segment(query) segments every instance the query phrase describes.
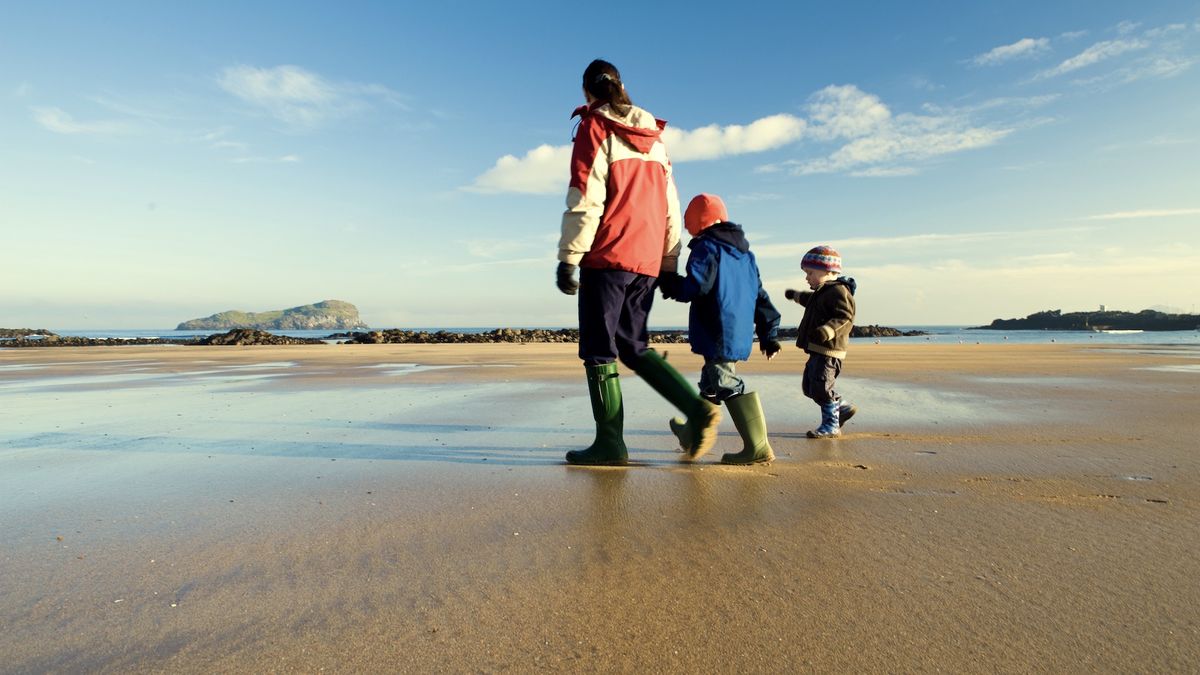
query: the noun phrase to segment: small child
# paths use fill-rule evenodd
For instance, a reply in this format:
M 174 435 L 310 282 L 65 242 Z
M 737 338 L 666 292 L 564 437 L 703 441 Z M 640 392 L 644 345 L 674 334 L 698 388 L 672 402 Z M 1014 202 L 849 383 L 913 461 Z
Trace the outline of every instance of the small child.
M 691 200 L 684 214 L 684 225 L 692 237 L 685 277 L 676 274 L 660 276 L 660 288 L 665 298 L 691 304 L 689 315 L 689 339 L 691 351 L 704 357 L 699 386 L 701 397 L 715 404 L 725 404 L 745 445 L 741 452 L 724 454 L 721 461 L 727 464 L 750 464 L 774 461 L 774 455 L 767 438 L 765 418 L 756 392 L 745 393 L 745 383 L 735 372 L 735 362 L 750 358 L 754 332 L 758 335 L 761 351 L 769 360 L 782 348 L 776 339 L 780 316 L 762 286 L 755 258 L 740 226 L 728 221 L 727 210 L 721 199 L 715 195 L 701 194 Z M 672 420 L 670 426 L 685 448 L 690 446 L 683 420 Z
M 809 354 L 802 380 L 803 393 L 821 406 L 821 426 L 806 433 L 809 438 L 832 438 L 840 435 L 840 429 L 857 411 L 857 407 L 841 401 L 841 397 L 834 389 L 836 378 L 840 375 L 855 314 L 854 293 L 857 285 L 852 278 L 841 276 L 841 255 L 830 246 L 817 246 L 808 251 L 803 257 L 801 266 L 811 291 L 785 290 L 785 297 L 806 307 L 798 331 L 797 346 Z

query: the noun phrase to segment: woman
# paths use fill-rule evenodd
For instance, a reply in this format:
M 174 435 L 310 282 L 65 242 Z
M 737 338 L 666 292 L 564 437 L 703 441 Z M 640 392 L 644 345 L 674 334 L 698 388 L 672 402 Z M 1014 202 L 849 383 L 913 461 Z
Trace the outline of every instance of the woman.
M 628 452 L 623 439 L 623 407 L 616 362 L 618 358 L 686 416 L 683 452 L 692 461 L 708 451 L 715 442 L 721 410 L 698 396 L 690 384 L 656 352 L 648 349 L 647 321 L 659 273 L 676 271 L 680 247 L 680 207 L 666 150 L 660 136 L 666 123 L 631 103 L 615 66 L 598 58 L 583 73 L 583 91 L 586 102 L 572 116 L 579 116 L 570 168 L 570 180 L 558 253 L 557 286 L 564 294 L 579 294 L 580 357 L 584 362 L 597 432 L 595 442 L 586 449 L 567 452 L 566 461 L 573 464 L 626 464 Z

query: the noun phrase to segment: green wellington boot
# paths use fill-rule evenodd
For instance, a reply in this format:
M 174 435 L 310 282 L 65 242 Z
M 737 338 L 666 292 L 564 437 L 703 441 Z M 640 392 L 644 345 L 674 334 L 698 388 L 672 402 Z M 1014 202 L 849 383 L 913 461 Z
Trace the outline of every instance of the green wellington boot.
M 669 364 L 655 350 L 646 350 L 631 365 L 637 374 L 658 393 L 687 416 L 686 421 L 672 420 L 670 427 L 680 441 L 681 447 L 687 459 L 693 461 L 711 449 L 715 443 L 721 415 L 720 408 L 701 398 L 693 387 Z
M 627 449 L 623 439 L 623 407 L 617 363 L 585 366 L 594 419 L 596 423 L 596 438 L 592 445 L 583 450 L 574 450 L 566 452 L 566 461 L 571 464 L 588 465 L 623 465 L 627 463 Z
M 725 464 L 754 464 L 774 461 L 775 457 L 768 440 L 766 423 L 757 392 L 749 392 L 726 400 L 725 404 L 744 444 L 743 451 L 736 453 L 725 453 L 720 461 Z

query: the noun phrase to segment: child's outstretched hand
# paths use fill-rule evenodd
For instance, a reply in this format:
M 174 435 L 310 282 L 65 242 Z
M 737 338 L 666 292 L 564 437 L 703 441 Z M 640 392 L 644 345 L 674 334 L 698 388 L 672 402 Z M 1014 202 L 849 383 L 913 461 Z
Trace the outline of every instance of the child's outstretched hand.
M 784 295 L 785 299 L 791 300 L 795 300 L 800 293 L 794 289 L 785 289 Z
M 760 342 L 760 352 L 770 361 L 775 355 L 781 351 L 781 344 L 775 340 L 768 340 Z

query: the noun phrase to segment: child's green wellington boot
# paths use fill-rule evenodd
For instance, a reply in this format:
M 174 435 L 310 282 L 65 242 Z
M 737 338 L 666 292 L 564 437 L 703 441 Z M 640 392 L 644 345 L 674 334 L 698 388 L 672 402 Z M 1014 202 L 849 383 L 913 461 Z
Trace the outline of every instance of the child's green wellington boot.
M 807 438 L 835 438 L 840 435 L 839 406 L 839 402 L 834 401 L 821 405 L 822 419 L 821 424 L 817 429 L 806 431 Z
M 627 449 L 623 439 L 623 407 L 617 363 L 611 363 L 592 366 L 585 366 L 594 419 L 596 423 L 596 437 L 592 445 L 583 450 L 574 450 L 566 452 L 566 461 L 571 464 L 586 465 L 623 465 L 627 463 Z
M 630 364 L 638 375 L 658 393 L 687 416 L 685 421 L 672 420 L 671 428 L 680 441 L 681 447 L 687 459 L 693 461 L 710 450 L 715 443 L 721 415 L 720 408 L 701 398 L 692 386 L 654 350 L 647 350 Z
M 744 445 L 743 451 L 736 453 L 725 453 L 720 461 L 725 464 L 736 464 L 740 465 L 770 462 L 776 458 L 769 443 L 765 419 L 757 392 L 749 392 L 741 395 L 726 399 L 725 404 Z

